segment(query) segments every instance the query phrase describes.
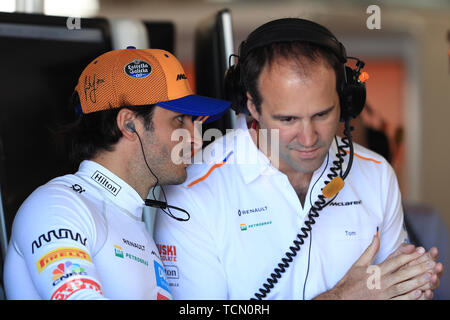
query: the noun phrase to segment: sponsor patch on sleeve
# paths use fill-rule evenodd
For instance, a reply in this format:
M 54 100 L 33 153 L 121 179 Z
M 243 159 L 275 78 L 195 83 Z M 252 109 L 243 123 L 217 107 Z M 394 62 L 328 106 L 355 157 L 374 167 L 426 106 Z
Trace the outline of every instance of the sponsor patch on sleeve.
M 40 274 L 46 267 L 52 263 L 60 260 L 69 258 L 74 259 L 74 258 L 79 259 L 85 260 L 90 262 L 92 261 L 89 255 L 84 251 L 80 249 L 71 247 L 62 247 L 64 248 L 59 248 L 51 251 L 42 256 L 36 263 L 37 269 Z
M 76 292 L 84 289 L 93 290 L 103 295 L 99 284 L 91 279 L 83 278 L 78 278 L 80 279 L 75 279 L 67 282 L 60 286 L 53 294 L 50 300 L 67 300 L 70 296 Z

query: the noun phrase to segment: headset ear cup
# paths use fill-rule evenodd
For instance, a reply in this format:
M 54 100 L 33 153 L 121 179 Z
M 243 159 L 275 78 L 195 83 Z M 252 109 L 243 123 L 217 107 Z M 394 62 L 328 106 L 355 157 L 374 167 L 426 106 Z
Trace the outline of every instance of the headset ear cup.
M 240 67 L 238 63 L 228 68 L 225 74 L 224 85 L 225 99 L 231 101 L 231 108 L 237 112 L 235 113 L 244 113 L 248 114 L 248 111 L 246 107 L 247 102 L 246 93 L 245 89 L 241 82 L 240 71 Z
M 347 119 L 352 119 L 357 117 L 362 111 L 365 105 L 366 97 L 366 88 L 364 83 L 359 82 L 355 74 L 354 70 L 347 66 L 345 66 L 346 72 L 347 82 L 343 86 L 340 98 L 341 110 L 341 114 L 340 121 L 344 121 Z

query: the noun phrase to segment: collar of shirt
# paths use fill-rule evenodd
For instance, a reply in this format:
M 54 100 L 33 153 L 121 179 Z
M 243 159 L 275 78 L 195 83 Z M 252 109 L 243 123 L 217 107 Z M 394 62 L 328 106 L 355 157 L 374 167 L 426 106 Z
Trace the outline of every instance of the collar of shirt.
M 288 181 L 287 176 L 272 165 L 268 157 L 257 148 L 251 137 L 247 126 L 245 117 L 242 116 L 237 119 L 236 126 L 237 130 L 234 136 L 234 154 L 229 161 L 231 165 L 233 162 L 237 163 L 241 174 L 246 184 L 248 184 L 252 182 L 262 175 L 281 175 Z M 333 161 L 337 160 L 337 149 L 336 142 L 332 141 L 328 154 L 325 158 L 320 167 L 314 171 L 308 189 L 304 210 L 308 211 L 317 199 L 322 189 L 325 185 L 325 181 L 329 181 L 328 174 L 331 173 L 330 168 L 334 167 Z M 345 156 L 342 171 L 344 171 L 349 156 Z M 327 202 L 332 199 L 326 199 Z M 340 170 L 336 171 L 340 174 Z M 338 137 L 338 141 L 341 139 Z M 231 152 L 227 151 L 227 154 Z
M 79 170 L 76 174 L 94 186 L 101 194 L 112 202 L 116 206 L 120 208 L 137 220 L 141 220 L 144 206 L 144 201 L 134 189 L 119 177 L 101 165 L 93 161 L 87 160 L 83 160 L 80 165 Z
M 241 116 L 237 119 L 235 128 L 236 132 L 234 136 L 235 141 L 233 150 L 235 154 L 232 158 L 239 166 L 246 183 L 250 183 L 255 179 L 262 174 L 279 172 L 277 173 L 284 174 L 270 164 L 272 163 L 267 156 L 257 148 L 250 135 L 249 130 L 247 127 L 245 116 Z M 325 158 L 321 166 L 316 170 L 315 170 L 311 181 L 315 182 L 315 178 L 322 174 L 325 166 L 331 167 L 333 161 L 336 160 L 337 147 L 335 141 L 333 141 L 329 150 L 329 159 Z M 230 153 L 228 150 L 226 154 Z

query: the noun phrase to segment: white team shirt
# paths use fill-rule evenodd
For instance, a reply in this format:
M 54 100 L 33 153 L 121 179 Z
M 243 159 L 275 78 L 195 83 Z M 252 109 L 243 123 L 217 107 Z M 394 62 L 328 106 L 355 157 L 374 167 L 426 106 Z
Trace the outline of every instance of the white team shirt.
M 168 203 L 187 210 L 192 218 L 186 222 L 176 221 L 163 214 L 157 214 L 154 237 L 161 254 L 172 293 L 174 299 L 247 299 L 254 298 L 259 289 L 285 256 L 304 224 L 311 206 L 317 200 L 336 157 L 337 149 L 334 141 L 330 148 L 328 159 L 313 174 L 303 208 L 287 176 L 272 166 L 269 160 L 254 144 L 246 126 L 244 117 L 239 117 L 238 125 L 242 130 L 236 134 L 230 134 L 214 142 L 204 150 L 204 163 L 189 165 L 187 181 L 183 185 L 165 187 Z M 383 261 L 408 238 L 404 228 L 400 193 L 395 175 L 390 165 L 379 155 L 355 144 L 355 157 L 344 187 L 330 205 L 323 209 L 312 227 L 312 231 L 286 271 L 267 295 L 267 299 L 310 299 L 332 288 L 340 280 L 369 245 L 378 228 L 381 244 L 373 264 Z M 346 169 L 348 158 L 347 154 L 342 170 Z
M 36 189 L 21 206 L 15 218 L 5 263 L 4 280 L 7 299 L 53 299 L 57 300 L 78 299 L 171 299 L 170 290 L 157 249 L 142 220 L 144 202 L 134 189 L 110 171 L 93 161 L 83 161 L 75 174 L 59 177 Z

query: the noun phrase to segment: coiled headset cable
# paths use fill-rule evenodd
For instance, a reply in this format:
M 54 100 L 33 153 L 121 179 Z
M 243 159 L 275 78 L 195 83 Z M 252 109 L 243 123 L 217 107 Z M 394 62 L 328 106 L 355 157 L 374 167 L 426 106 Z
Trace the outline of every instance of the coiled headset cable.
M 336 154 L 337 159 L 333 161 L 333 167 L 330 168 L 331 173 L 326 176 L 330 181 L 325 181 L 325 186 L 322 190 L 322 194 L 318 196 L 319 199 L 312 205 L 307 216 L 307 221 L 303 222 L 305 226 L 301 228 L 301 233 L 297 234 L 296 238 L 293 242 L 293 244 L 285 254 L 281 261 L 264 284 L 258 290 L 250 300 L 261 300 L 266 297 L 278 281 L 286 271 L 290 264 L 301 248 L 312 229 L 312 225 L 316 223 L 315 219 L 319 217 L 319 212 L 331 203 L 336 197 L 338 193 L 342 188 L 344 184 L 344 180 L 347 176 L 351 168 L 353 160 L 353 146 L 351 134 L 350 119 L 346 119 L 345 122 L 344 136 L 341 140 L 343 145 L 339 145 L 335 136 L 335 140 L 338 150 Z M 346 170 L 342 175 L 342 164 L 347 153 L 343 148 L 349 148 L 349 158 Z M 304 300 L 306 282 L 309 271 L 309 255 L 308 258 L 308 269 L 304 284 L 303 293 Z M 316 182 L 320 180 L 327 167 L 326 166 L 320 177 Z M 327 203 L 326 198 L 332 198 Z

